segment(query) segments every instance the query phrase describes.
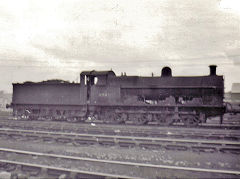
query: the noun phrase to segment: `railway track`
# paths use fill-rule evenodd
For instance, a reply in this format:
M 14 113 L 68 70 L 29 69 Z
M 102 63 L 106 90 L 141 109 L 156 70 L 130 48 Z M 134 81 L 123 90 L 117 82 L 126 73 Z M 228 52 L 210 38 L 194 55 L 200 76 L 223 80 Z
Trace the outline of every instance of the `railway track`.
M 182 124 L 167 126 L 168 127 L 177 129 L 178 128 L 200 129 L 225 129 L 236 130 L 240 129 L 240 118 L 237 123 L 235 119 L 234 122 L 228 121 L 228 120 L 223 122 L 223 124 L 219 124 L 219 120 L 211 120 L 210 122 L 206 123 L 199 124 L 198 126 L 189 126 L 187 127 Z M 8 117 L 4 116 L 0 116 L 0 122 L 3 121 L 7 121 L 11 122 L 12 121 L 17 122 L 15 121 L 22 122 L 26 121 L 30 122 L 30 121 L 25 119 L 20 119 L 16 120 L 10 116 Z M 74 122 L 58 121 L 41 121 L 33 120 L 31 122 L 42 123 L 59 123 L 70 124 L 74 123 L 75 124 L 79 124 Z M 147 125 L 137 125 L 139 126 L 160 128 L 163 127 L 167 127 L 165 126 L 161 126 L 155 124 L 155 123 L 151 123 Z M 94 121 L 94 123 L 96 123 L 98 125 L 106 125 L 125 126 L 127 125 L 117 124 L 111 124 Z M 87 121 L 83 123 L 79 123 L 82 125 L 87 125 L 93 121 Z M 132 127 L 130 126 L 135 126 L 135 124 L 128 123 L 127 126 Z
M 0 129 L 0 137 L 8 139 L 22 140 L 33 141 L 50 142 L 64 144 L 70 144 L 75 146 L 88 145 L 98 145 L 109 146 L 132 147 L 138 147 L 148 149 L 156 149 L 177 150 L 186 151 L 190 150 L 194 152 L 220 152 L 225 153 L 240 154 L 240 141 L 218 140 L 210 140 L 188 139 L 170 138 L 148 137 L 119 136 L 113 135 L 86 134 L 60 132 L 40 131 L 25 130 L 5 129 Z
M 94 177 L 99 178 L 97 177 L 125 178 L 157 178 L 168 177 L 166 178 L 181 177 L 185 178 L 190 176 L 207 178 L 218 177 L 225 178 L 229 177 L 234 178 L 239 178 L 240 174 L 240 171 L 232 170 L 215 169 L 203 168 L 183 167 L 166 165 L 159 165 L 142 163 L 111 160 L 104 160 L 80 157 L 53 154 L 34 152 L 28 151 L 16 150 L 4 148 L 0 148 L 0 170 L 4 171 L 15 172 L 24 172 L 28 174 L 28 176 L 37 176 L 39 175 L 47 177 L 52 176 L 58 177 L 63 174 L 67 175 L 67 179 L 68 178 L 85 175 L 87 179 L 87 175 L 90 178 Z
M 71 178 L 80 179 L 85 178 L 94 179 L 92 178 L 98 179 L 119 178 L 130 178 L 129 176 L 123 175 L 117 175 L 104 173 L 98 172 L 85 171 L 81 170 L 76 170 L 67 168 L 57 167 L 53 167 L 46 165 L 32 164 L 34 163 L 19 162 L 8 160 L 0 160 L 0 170 L 10 172 L 12 173 L 12 176 L 16 176 L 20 174 L 25 174 L 25 176 L 39 177 L 44 178 L 61 178 L 59 177 L 63 176 L 66 178 Z M 130 177 L 133 178 L 139 178 L 137 177 Z
M 226 124 L 218 125 L 210 123 L 208 124 L 201 124 L 200 126 L 194 127 L 187 127 L 183 125 L 173 126 L 166 126 L 146 125 L 137 125 L 139 126 L 133 125 L 128 125 L 114 124 L 98 123 L 94 123 L 96 125 L 99 127 L 102 126 L 105 128 L 111 128 L 112 126 L 116 128 L 126 128 L 126 127 L 131 129 L 136 128 L 140 128 L 138 127 L 154 130 L 154 129 L 158 130 L 160 129 L 167 128 L 177 130 L 183 130 L 181 129 L 188 130 L 207 130 L 211 129 L 216 130 L 236 130 L 240 129 L 240 125 L 233 124 L 235 125 Z M 53 125 L 68 126 L 76 126 L 80 127 L 84 126 L 88 126 L 91 124 L 93 124 L 91 121 L 83 123 L 79 123 L 60 121 L 42 121 L 32 120 L 34 121 L 28 120 L 19 120 L 5 119 L 0 117 L 0 125 L 4 125 L 9 124 L 7 125 L 22 124 L 26 124 L 34 126 L 40 126 L 45 125 L 49 126 Z
M 0 121 L 0 127 L 3 128 L 18 129 L 44 131 L 64 132 L 68 132 L 92 134 L 115 135 L 145 137 L 162 137 L 166 138 L 170 137 L 174 138 L 195 139 L 224 140 L 240 141 L 240 134 L 239 130 L 221 130 L 217 129 L 213 130 L 205 129 L 179 128 L 163 127 L 139 127 L 133 126 L 105 125 L 101 124 L 101 125 L 93 123 L 83 124 L 72 124 L 60 123 L 54 122 L 54 123 L 30 121 L 29 122 L 23 121 Z

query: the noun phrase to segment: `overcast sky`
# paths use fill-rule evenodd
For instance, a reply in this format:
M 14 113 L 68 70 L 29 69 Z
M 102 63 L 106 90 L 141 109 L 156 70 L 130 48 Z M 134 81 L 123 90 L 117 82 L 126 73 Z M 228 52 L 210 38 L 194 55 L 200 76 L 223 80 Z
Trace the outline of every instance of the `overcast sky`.
M 114 70 L 117 75 L 124 71 L 129 75 L 151 76 L 152 71 L 156 76 L 160 75 L 162 67 L 171 66 L 174 76 L 201 75 L 209 75 L 208 65 L 213 64 L 218 65 L 217 74 L 225 76 L 226 91 L 230 91 L 232 82 L 240 82 L 240 0 L 98 0 L 0 0 L 0 90 L 12 92 L 12 82 L 37 81 L 52 79 L 61 79 L 73 81 L 79 80 L 79 73 L 84 70 Z

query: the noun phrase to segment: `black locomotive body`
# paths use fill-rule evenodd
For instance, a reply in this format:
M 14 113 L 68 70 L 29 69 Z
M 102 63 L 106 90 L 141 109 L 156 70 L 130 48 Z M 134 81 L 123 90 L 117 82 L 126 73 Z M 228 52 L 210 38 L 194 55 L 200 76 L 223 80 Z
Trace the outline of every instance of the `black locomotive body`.
M 36 119 L 65 120 L 84 121 L 88 119 L 92 120 L 96 120 L 108 123 L 124 123 L 145 124 L 149 123 L 162 124 L 171 124 L 175 122 L 179 122 L 188 125 L 194 125 L 205 122 L 208 117 L 218 116 L 221 118 L 225 111 L 223 103 L 224 85 L 223 76 L 216 75 L 216 66 L 211 65 L 210 68 L 210 75 L 206 76 L 192 77 L 173 77 L 170 68 L 166 67 L 162 69 L 162 75 L 158 77 L 154 77 L 126 76 L 127 75 L 116 76 L 113 71 L 85 71 L 80 74 L 81 83 L 71 83 L 63 81 L 48 81 L 36 83 L 28 82 L 21 84 L 13 84 L 13 95 L 12 106 L 14 116 L 19 118 Z

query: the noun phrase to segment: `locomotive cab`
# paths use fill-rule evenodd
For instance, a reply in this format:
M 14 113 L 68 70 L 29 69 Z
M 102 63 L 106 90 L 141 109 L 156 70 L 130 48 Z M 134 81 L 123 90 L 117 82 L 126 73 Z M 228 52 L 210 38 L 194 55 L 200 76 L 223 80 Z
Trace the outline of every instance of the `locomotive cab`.
M 94 71 L 83 71 L 80 75 L 80 83 L 82 86 L 85 85 L 91 85 L 89 86 L 96 85 L 107 85 L 108 79 L 110 77 L 114 77 L 116 76 L 114 72 L 112 70 L 108 71 L 98 71 L 92 70 Z
M 81 88 L 85 90 L 87 98 L 86 99 L 87 103 L 90 104 L 102 104 L 100 103 L 108 104 L 115 100 L 114 95 L 115 97 L 117 96 L 113 94 L 116 92 L 114 91 L 119 91 L 119 89 L 115 89 L 114 87 L 110 87 L 109 79 L 111 78 L 111 79 L 116 77 L 115 73 L 112 70 L 108 71 L 98 71 L 92 70 L 94 71 L 83 71 L 80 75 L 81 82 L 80 83 Z

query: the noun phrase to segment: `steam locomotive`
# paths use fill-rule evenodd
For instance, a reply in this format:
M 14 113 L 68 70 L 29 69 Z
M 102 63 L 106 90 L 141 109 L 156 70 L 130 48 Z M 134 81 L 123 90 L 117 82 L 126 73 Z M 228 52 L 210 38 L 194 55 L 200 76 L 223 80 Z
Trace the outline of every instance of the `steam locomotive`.
M 112 70 L 108 71 L 83 71 L 80 75 L 80 83 L 72 83 L 61 80 L 51 80 L 39 82 L 31 82 L 17 83 L 13 84 L 13 94 L 12 103 L 8 107 L 13 108 L 13 113 L 14 117 L 32 120 L 56 120 L 79 121 L 97 121 L 105 123 L 123 123 L 141 125 L 150 123 L 158 125 L 168 125 L 180 123 L 187 125 L 195 125 L 206 122 L 206 119 L 210 117 L 220 117 L 221 121 L 226 108 L 223 103 L 224 91 L 224 83 L 223 76 L 216 75 L 216 65 L 210 65 L 210 74 L 206 76 L 195 76 L 182 77 L 172 76 L 172 70 L 168 67 L 163 67 L 161 76 L 142 77 L 138 76 L 127 76 L 125 73 L 120 76 L 116 76 Z

